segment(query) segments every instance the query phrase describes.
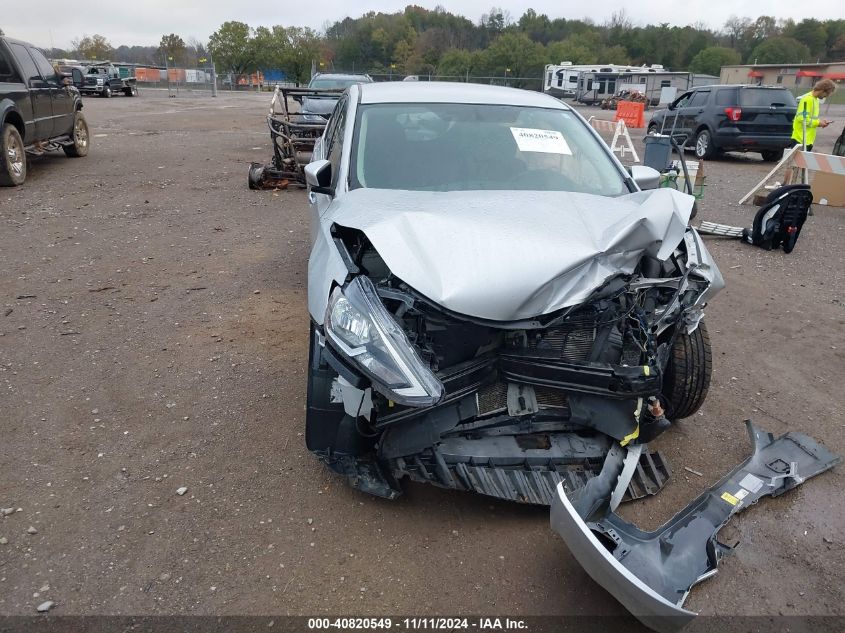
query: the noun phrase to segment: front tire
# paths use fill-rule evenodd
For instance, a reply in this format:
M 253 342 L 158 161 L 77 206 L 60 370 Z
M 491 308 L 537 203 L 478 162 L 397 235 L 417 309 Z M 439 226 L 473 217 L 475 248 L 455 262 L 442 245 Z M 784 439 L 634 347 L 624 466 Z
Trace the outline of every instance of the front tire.
M 89 150 L 90 140 L 89 128 L 82 112 L 77 110 L 75 114 L 72 132 L 73 144 L 63 146 L 63 150 L 68 157 L 83 157 L 87 155 Z
M 694 414 L 702 405 L 709 389 L 712 371 L 712 354 L 710 340 L 705 323 L 701 321 L 696 330 L 690 335 L 685 330 L 679 333 L 671 351 L 664 375 L 662 394 L 667 404 L 667 417 L 674 419 L 686 418 Z
M 0 130 L 0 186 L 18 186 L 24 183 L 26 176 L 26 157 L 24 145 L 18 129 L 14 125 L 6 123 Z
M 709 159 L 715 154 L 715 150 L 713 146 L 712 134 L 707 129 L 703 129 L 698 132 L 695 141 L 694 150 L 695 156 L 699 159 Z
M 103 89 L 102 94 L 103 98 L 109 98 L 112 96 L 112 92 L 110 86 L 106 85 Z
M 782 160 L 784 153 L 784 149 L 778 150 L 770 150 L 761 152 L 762 159 L 767 162 L 776 162 Z

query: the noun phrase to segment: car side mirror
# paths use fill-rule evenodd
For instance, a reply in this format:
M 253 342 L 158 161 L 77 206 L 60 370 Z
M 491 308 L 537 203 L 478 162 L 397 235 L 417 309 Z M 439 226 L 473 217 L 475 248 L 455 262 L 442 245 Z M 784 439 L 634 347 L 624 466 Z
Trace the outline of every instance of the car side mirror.
M 660 179 L 660 173 L 655 169 L 651 167 L 639 165 L 634 165 L 630 167 L 630 173 L 633 180 L 641 190 L 649 190 L 658 188 Z
M 332 174 L 332 166 L 329 160 L 324 159 L 320 159 L 307 164 L 304 168 L 306 182 L 314 193 L 318 193 L 333 196 L 334 192 L 331 186 Z

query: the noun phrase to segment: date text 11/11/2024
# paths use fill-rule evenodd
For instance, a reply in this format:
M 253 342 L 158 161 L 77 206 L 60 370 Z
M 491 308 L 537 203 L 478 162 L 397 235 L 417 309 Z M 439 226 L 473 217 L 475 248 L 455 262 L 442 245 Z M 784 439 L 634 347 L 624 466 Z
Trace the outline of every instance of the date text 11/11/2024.
M 508 630 L 528 630 L 527 623 L 523 620 L 519 619 L 492 617 L 464 618 L 436 617 L 416 617 L 398 618 L 376 617 L 343 617 L 339 618 L 308 618 L 308 630 L 440 630 L 452 631 L 459 630 L 491 631 Z

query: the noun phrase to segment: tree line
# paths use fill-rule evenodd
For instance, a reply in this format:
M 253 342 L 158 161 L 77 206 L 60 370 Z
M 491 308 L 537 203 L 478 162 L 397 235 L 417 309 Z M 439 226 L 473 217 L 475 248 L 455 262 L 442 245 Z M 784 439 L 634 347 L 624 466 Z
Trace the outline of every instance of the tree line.
M 158 47 L 111 47 L 105 38 L 97 35 L 74 41 L 71 53 L 128 62 L 198 66 L 212 56 L 218 72 L 248 73 L 260 69 L 283 69 L 295 82 L 307 81 L 313 65 L 323 70 L 447 76 L 507 76 L 515 79 L 541 76 L 544 64 L 568 61 L 575 63 L 660 64 L 667 68 L 717 75 L 722 65 L 745 63 L 803 63 L 845 60 L 845 20 L 805 18 L 799 22 L 765 15 L 755 18 L 731 16 L 720 29 L 712 29 L 701 23 L 677 27 L 667 23 L 635 25 L 623 9 L 601 24 L 588 20 L 554 19 L 529 9 L 516 20 L 505 10 L 493 7 L 476 22 L 443 10 L 409 6 L 397 13 L 370 13 L 328 24 L 321 34 L 309 28 L 279 26 L 253 26 L 232 20 L 221 25 L 204 44 L 192 39 L 186 44 L 178 34 L 163 35 Z

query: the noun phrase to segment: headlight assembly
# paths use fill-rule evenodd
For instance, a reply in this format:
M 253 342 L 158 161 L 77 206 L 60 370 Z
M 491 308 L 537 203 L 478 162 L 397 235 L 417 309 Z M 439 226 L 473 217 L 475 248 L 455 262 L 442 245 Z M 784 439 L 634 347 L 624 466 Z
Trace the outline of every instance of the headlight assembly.
M 325 332 L 339 350 L 348 356 L 380 389 L 389 398 L 401 404 L 421 407 L 435 405 L 443 396 L 443 385 L 421 360 L 403 331 L 396 323 L 381 301 L 371 281 L 366 276 L 358 276 L 343 288 L 336 287 L 332 293 L 327 308 L 325 320 Z

